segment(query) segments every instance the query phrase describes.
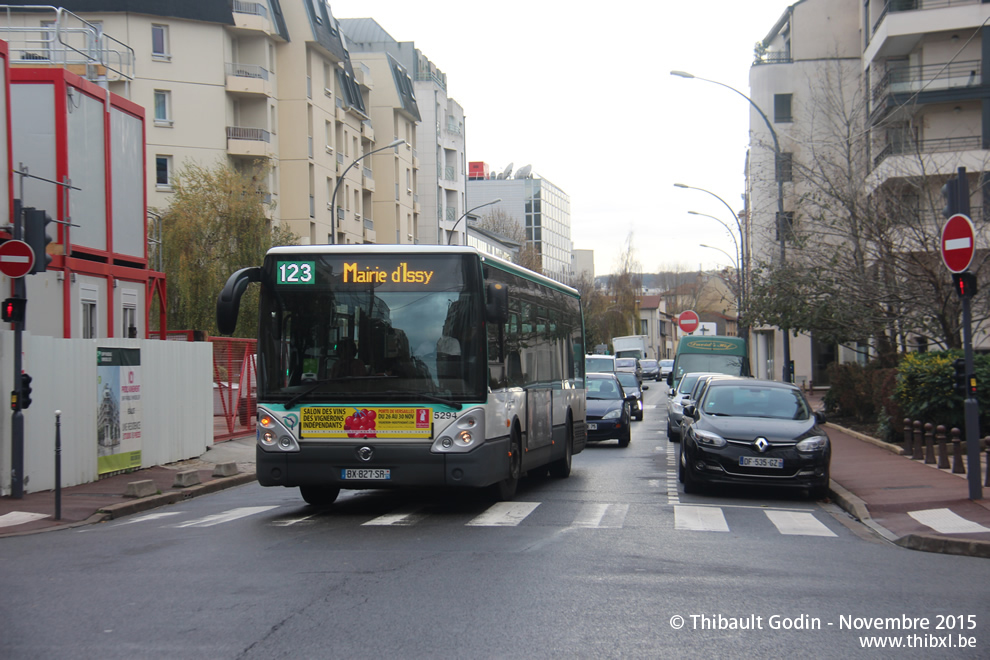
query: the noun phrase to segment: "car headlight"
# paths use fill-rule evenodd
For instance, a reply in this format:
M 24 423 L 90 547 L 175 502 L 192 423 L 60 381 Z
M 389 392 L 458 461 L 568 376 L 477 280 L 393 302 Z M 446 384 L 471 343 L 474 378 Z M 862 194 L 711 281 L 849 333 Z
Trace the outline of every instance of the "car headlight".
M 821 451 L 825 450 L 828 446 L 829 441 L 827 436 L 813 436 L 800 441 L 796 445 L 796 449 L 801 452 L 806 452 Z
M 727 445 L 726 440 L 719 435 L 708 431 L 692 429 L 693 436 L 696 442 L 700 445 L 718 448 Z
M 621 418 L 622 414 L 622 409 L 614 409 L 603 415 L 602 419 L 616 419 Z
M 674 401 L 671 406 L 673 412 L 677 414 L 683 414 L 683 402 Z

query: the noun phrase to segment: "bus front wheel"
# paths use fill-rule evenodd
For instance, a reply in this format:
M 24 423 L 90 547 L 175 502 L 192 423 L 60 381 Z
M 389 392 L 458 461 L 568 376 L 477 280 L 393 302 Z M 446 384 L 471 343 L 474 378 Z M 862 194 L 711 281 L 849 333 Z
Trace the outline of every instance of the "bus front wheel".
M 515 427 L 510 435 L 509 452 L 509 477 L 498 482 L 493 486 L 495 496 L 498 501 L 510 501 L 514 498 L 521 475 L 521 464 L 522 460 L 520 436 L 518 431 Z
M 334 488 L 307 486 L 300 486 L 300 492 L 302 497 L 307 504 L 314 506 L 327 506 L 333 503 L 338 497 L 340 490 L 339 488 Z

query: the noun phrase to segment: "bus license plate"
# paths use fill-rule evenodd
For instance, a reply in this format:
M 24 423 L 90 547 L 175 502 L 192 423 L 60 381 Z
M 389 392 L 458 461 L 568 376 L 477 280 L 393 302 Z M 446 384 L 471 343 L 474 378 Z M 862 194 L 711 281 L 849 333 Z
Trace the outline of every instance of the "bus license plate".
M 390 480 L 390 469 L 342 469 L 340 477 L 344 480 Z
M 744 467 L 767 468 L 783 468 L 784 461 L 780 458 L 756 457 L 743 456 L 739 458 L 739 465 Z

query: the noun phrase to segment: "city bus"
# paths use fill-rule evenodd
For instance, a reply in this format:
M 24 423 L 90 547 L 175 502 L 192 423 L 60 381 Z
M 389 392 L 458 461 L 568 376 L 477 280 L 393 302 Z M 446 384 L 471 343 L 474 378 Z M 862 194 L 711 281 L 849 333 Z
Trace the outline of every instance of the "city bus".
M 486 488 L 499 500 L 513 499 L 519 479 L 528 473 L 568 477 L 573 457 L 586 447 L 583 320 L 578 291 L 534 272 L 466 246 L 312 245 L 272 247 L 261 266 L 241 269 L 230 276 L 217 300 L 217 322 L 221 334 L 233 334 L 242 295 L 250 283 L 260 284 L 257 354 L 257 479 L 262 486 L 298 487 L 304 500 L 311 505 L 330 505 L 343 489 L 369 489 L 420 486 L 457 486 Z
M 668 385 L 675 389 L 684 373 L 703 372 L 742 376 L 751 375 L 745 338 L 725 336 L 684 336 L 679 341 L 673 367 L 667 378 Z

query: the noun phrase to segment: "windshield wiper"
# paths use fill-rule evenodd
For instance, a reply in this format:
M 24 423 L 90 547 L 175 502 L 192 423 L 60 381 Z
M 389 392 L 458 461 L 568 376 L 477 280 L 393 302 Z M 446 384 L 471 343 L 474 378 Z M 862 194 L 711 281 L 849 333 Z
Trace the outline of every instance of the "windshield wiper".
M 379 394 L 398 395 L 406 395 L 406 396 L 422 398 L 430 401 L 453 407 L 458 410 L 463 409 L 463 404 L 437 395 L 426 393 L 395 390 L 380 391 Z

